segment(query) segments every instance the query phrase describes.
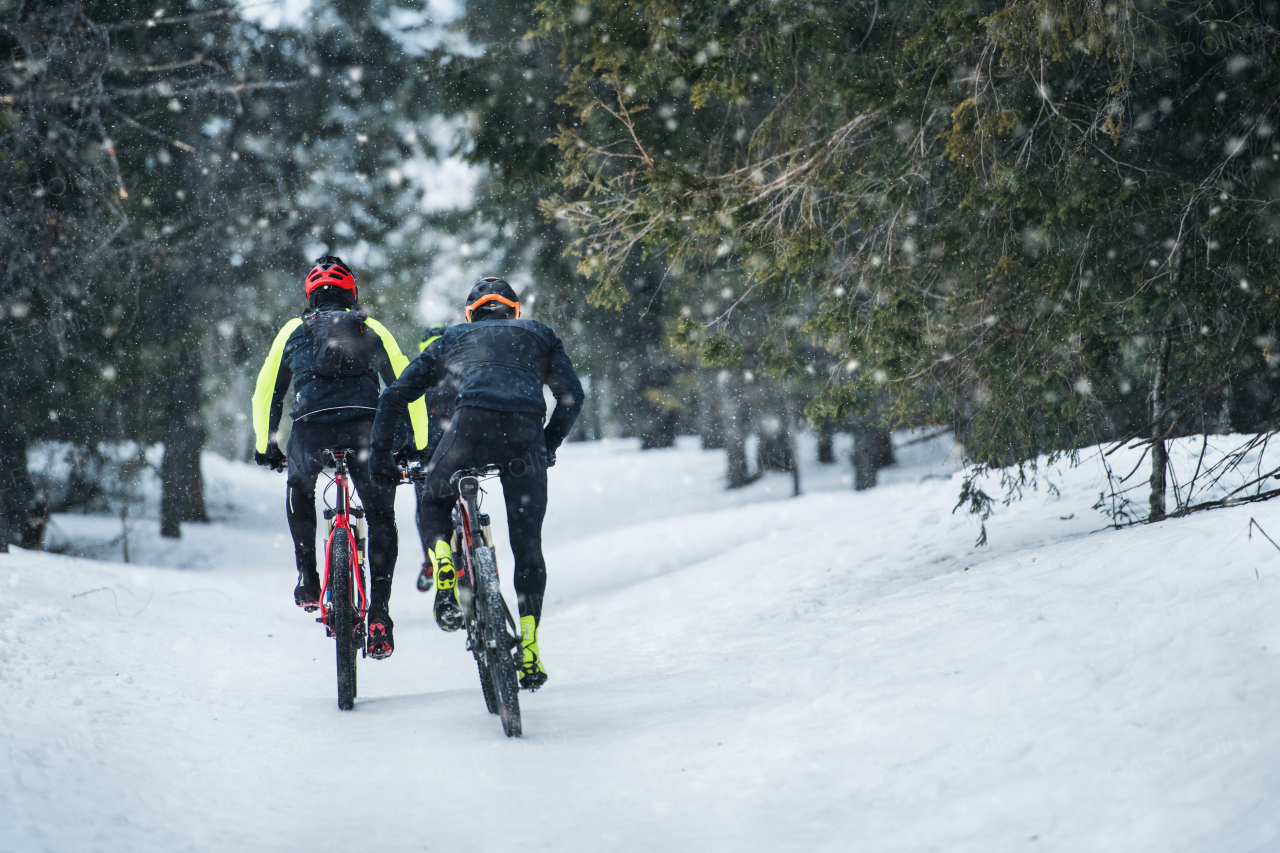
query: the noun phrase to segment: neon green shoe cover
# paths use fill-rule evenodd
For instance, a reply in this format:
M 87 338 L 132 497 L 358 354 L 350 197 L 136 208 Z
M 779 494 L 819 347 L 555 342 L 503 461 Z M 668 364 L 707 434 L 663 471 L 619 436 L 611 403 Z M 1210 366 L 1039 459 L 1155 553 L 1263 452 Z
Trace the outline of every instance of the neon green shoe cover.
M 433 566 L 436 591 L 434 602 L 434 613 L 437 623 L 442 630 L 449 632 L 458 630 L 464 624 L 464 616 L 458 600 L 456 585 L 456 571 L 453 563 L 450 544 L 443 540 L 436 542 L 428 555 Z
M 520 686 L 526 690 L 535 691 L 547 682 L 548 676 L 541 662 L 537 639 L 538 624 L 536 619 L 533 615 L 521 616 L 520 622 L 522 639 L 522 659 L 520 667 Z

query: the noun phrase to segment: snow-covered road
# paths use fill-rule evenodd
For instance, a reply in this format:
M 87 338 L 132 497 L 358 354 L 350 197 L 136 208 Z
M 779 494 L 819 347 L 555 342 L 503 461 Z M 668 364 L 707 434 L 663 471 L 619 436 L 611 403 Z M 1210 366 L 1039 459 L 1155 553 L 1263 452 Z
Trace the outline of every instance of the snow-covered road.
M 398 650 L 388 662 L 362 661 L 356 710 L 336 711 L 332 648 L 317 625 L 292 606 L 291 549 L 283 518 L 281 477 L 207 457 L 206 472 L 222 522 L 188 526 L 180 544 L 162 543 L 139 524 L 130 548 L 152 567 L 19 552 L 0 557 L 0 851 L 368 850 L 743 851 L 1260 851 L 1280 848 L 1280 553 L 1247 530 L 1250 515 L 1280 533 L 1280 504 L 1237 507 L 1143 528 L 1098 532 L 1096 465 L 1061 472 L 1058 498 L 1035 493 L 990 520 L 991 546 L 975 549 L 976 524 L 951 512 L 958 491 L 944 441 L 912 446 L 875 491 L 851 493 L 846 469 L 807 470 L 808 494 L 795 500 L 779 474 L 732 494 L 718 488 L 724 458 L 683 440 L 680 449 L 642 453 L 626 441 L 567 446 L 554 470 L 546 541 L 550 579 L 542 646 L 552 681 L 523 702 L 525 737 L 509 741 L 485 708 L 461 637 L 439 633 L 412 581 L 421 553 L 411 529 L 412 495 L 401 494 L 402 553 L 393 605 Z M 110 540 L 119 521 L 61 515 L 54 531 L 66 541 Z

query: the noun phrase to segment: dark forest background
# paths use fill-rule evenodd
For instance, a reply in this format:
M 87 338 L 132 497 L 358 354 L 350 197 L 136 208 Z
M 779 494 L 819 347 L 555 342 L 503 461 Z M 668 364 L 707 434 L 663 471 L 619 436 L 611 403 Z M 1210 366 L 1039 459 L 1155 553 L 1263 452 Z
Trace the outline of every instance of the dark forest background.
M 1035 478 L 1036 463 L 1104 442 L 1144 442 L 1150 460 L 1147 520 L 1193 509 L 1165 485 L 1167 440 L 1228 432 L 1268 436 L 1280 417 L 1276 263 L 1280 166 L 1280 13 L 1275 2 L 904 2 L 469 2 L 444 22 L 412 3 L 315 0 L 304 20 L 266 28 L 236 5 L 2 1 L 0 21 L 0 542 L 35 546 L 48 511 L 94 507 L 109 480 L 158 467 L 163 533 L 207 518 L 198 460 L 205 447 L 246 459 L 250 386 L 273 333 L 301 308 L 300 279 L 322 248 L 354 259 L 363 299 L 411 353 L 417 346 L 422 288 L 450 270 L 503 273 L 521 289 L 532 315 L 558 328 L 591 389 L 575 438 L 638 436 L 645 448 L 669 447 L 681 433 L 728 452 L 727 487 L 741 486 L 764 470 L 796 471 L 796 430 L 814 428 L 822 461 L 832 462 L 832 434 L 852 432 L 857 487 L 868 488 L 891 458 L 890 428 L 949 427 L 972 465 L 960 497 L 976 513 L 990 511 L 978 475 L 1000 467 L 1011 490 Z M 427 204 L 423 172 L 461 159 L 479 177 L 459 205 Z M 54 443 L 68 450 L 62 467 L 31 470 L 30 451 Z

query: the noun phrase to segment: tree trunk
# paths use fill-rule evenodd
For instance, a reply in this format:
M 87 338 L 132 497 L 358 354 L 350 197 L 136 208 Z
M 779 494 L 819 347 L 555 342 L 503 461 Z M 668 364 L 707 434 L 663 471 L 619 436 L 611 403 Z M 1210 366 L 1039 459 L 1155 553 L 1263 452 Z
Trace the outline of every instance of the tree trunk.
M 834 448 L 834 429 L 833 425 L 825 423 L 818 428 L 817 435 L 817 461 L 821 464 L 831 464 L 835 463 Z
M 864 427 L 858 427 L 853 430 L 854 443 L 852 457 L 852 461 L 854 468 L 854 489 L 859 491 L 873 488 L 876 484 L 877 467 L 875 463 L 876 453 L 876 443 L 874 439 L 874 430 Z
M 642 397 L 634 401 L 632 408 L 632 416 L 636 421 L 636 432 L 640 438 L 642 449 L 655 449 L 672 447 L 675 443 L 678 421 L 678 407 L 671 402 L 672 390 L 672 371 L 660 361 L 661 357 L 654 347 L 647 347 L 638 374 L 641 380 L 637 385 Z
M 892 465 L 894 461 L 890 430 L 873 427 L 856 427 L 854 431 L 854 445 L 852 459 L 855 470 L 854 483 L 855 490 L 864 490 L 874 487 L 877 482 L 877 473 L 879 469 Z
M 204 522 L 208 520 L 204 501 L 200 459 L 205 441 L 202 417 L 202 371 L 198 343 L 191 322 L 192 306 L 186 291 L 187 272 L 180 267 L 171 272 L 170 282 L 165 291 L 163 307 L 163 338 L 170 372 L 166 385 L 168 409 L 168 420 L 161 474 L 160 531 L 162 536 L 173 538 L 181 537 L 181 522 Z
M 678 419 L 676 413 L 659 409 L 651 422 L 652 426 L 641 435 L 641 449 L 657 449 L 673 447 L 675 443 Z
M 792 443 L 790 433 L 786 428 L 784 419 L 770 413 L 762 418 L 760 423 L 759 442 L 757 450 L 757 470 L 764 471 L 790 472 L 795 467 L 792 455 Z
M 701 439 L 701 445 L 704 450 L 721 449 L 725 447 L 725 431 L 719 409 L 715 374 L 709 371 L 701 371 L 698 393 L 698 433 Z
M 199 353 L 191 350 L 183 358 L 177 374 L 170 381 L 171 407 L 161 474 L 162 494 L 160 512 L 162 536 L 177 538 L 181 536 L 180 522 L 206 522 L 208 518 L 204 500 L 200 458 L 205 439 L 201 413 L 201 373 Z
M 5 409 L 5 403 L 0 400 L 0 414 L 4 419 L 0 421 L 0 553 L 8 553 L 10 543 L 20 528 L 16 522 L 20 516 L 16 477 L 12 471 L 12 448 L 16 437 L 8 421 L 8 413 Z
M 0 507 L 3 518 L 0 522 L 0 541 L 5 552 L 12 541 L 26 548 L 35 548 L 40 532 L 32 517 L 35 506 L 35 493 L 27 469 L 27 442 L 7 423 L 0 422 Z
M 0 553 L 8 553 L 11 535 L 10 530 L 9 491 L 7 478 L 0 476 Z
M 746 451 L 746 412 L 742 397 L 741 379 L 735 374 L 730 372 L 723 380 L 717 383 L 720 418 L 724 431 L 728 467 L 727 476 L 727 484 L 730 489 L 743 487 L 753 481 L 748 470 Z
M 786 420 L 785 424 L 789 442 L 789 454 L 791 462 L 791 467 L 793 490 L 793 496 L 799 496 L 801 492 L 801 476 L 798 462 L 799 458 L 796 438 L 797 432 L 796 426 L 797 418 L 794 398 L 789 392 L 785 394 L 786 404 L 785 408 Z
M 876 459 L 877 468 L 881 469 L 889 467 L 895 464 L 896 460 L 892 442 L 892 432 L 888 429 L 876 429 L 877 450 Z
M 1155 377 L 1152 390 L 1152 469 L 1150 479 L 1150 500 L 1148 522 L 1162 521 L 1166 516 L 1166 476 L 1168 460 L 1165 438 L 1166 393 L 1171 344 L 1169 331 L 1165 331 L 1161 335 L 1157 348 Z

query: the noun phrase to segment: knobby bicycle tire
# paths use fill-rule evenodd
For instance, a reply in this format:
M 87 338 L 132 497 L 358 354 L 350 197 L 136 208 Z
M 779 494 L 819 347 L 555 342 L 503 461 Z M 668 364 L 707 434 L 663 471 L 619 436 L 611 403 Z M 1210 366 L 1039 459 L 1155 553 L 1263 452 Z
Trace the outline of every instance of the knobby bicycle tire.
M 494 692 L 492 678 L 486 663 L 486 658 L 479 648 L 476 649 L 475 656 L 483 694 L 487 711 L 491 714 L 498 715 L 499 711 L 498 703 Z
M 471 567 L 459 580 L 458 590 L 460 603 L 465 614 L 468 646 L 475 660 L 487 711 L 491 714 L 497 715 L 499 711 L 486 661 L 486 657 L 483 653 L 483 644 L 479 636 L 479 629 L 475 613 L 475 596 L 472 581 L 475 569 Z M 453 558 L 455 566 L 462 565 L 462 556 L 454 551 Z
M 493 549 L 485 546 L 474 548 L 475 590 L 475 610 L 478 621 L 481 654 L 485 663 L 480 667 L 483 686 L 486 669 L 497 715 L 501 718 L 504 733 L 509 737 L 521 736 L 522 732 L 518 677 L 512 652 L 515 642 L 507 629 Z
M 336 529 L 330 554 L 329 579 L 332 607 L 332 622 L 336 645 L 338 705 L 340 710 L 352 710 L 356 694 L 356 647 L 354 639 L 356 615 L 352 602 L 350 541 L 345 529 Z

